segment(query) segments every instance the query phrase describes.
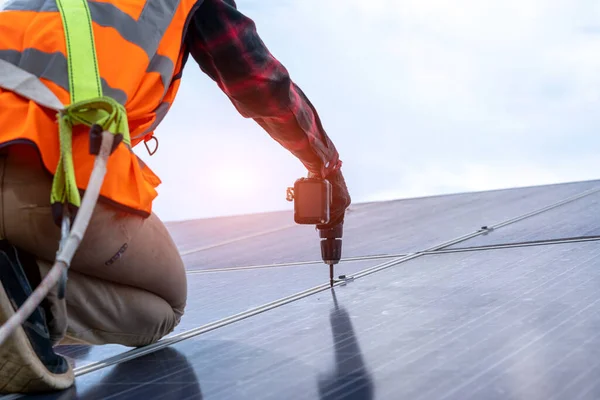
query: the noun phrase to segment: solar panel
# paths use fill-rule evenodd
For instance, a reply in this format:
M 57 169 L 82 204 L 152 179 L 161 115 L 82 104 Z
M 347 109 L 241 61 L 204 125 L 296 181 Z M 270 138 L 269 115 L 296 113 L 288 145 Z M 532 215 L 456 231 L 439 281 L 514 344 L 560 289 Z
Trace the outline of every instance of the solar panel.
M 308 297 L 172 346 L 171 350 L 79 377 L 77 393 L 80 399 L 114 396 L 121 398 L 188 398 L 201 392 L 204 399 L 232 399 L 245 398 L 278 399 L 386 398 L 437 399 L 505 398 L 550 399 L 593 398 L 600 390 L 596 375 L 600 361 L 594 356 L 600 342 L 597 332 L 600 324 L 597 264 L 600 260 L 600 251 L 596 243 L 571 243 L 558 245 L 423 256 L 340 287 Z M 94 396 L 86 394 L 88 389 L 94 390 Z
M 180 323 L 172 334 L 176 334 L 276 300 L 327 282 L 329 278 L 328 267 L 321 262 L 317 264 L 269 268 L 254 270 L 239 270 L 215 273 L 211 272 L 196 273 L 188 275 L 188 284 L 189 298 L 185 313 Z M 79 367 L 126 351 L 128 348 L 116 345 L 94 346 L 91 350 L 86 346 L 68 346 L 59 348 L 60 353 L 75 360 L 75 365 Z M 368 260 L 364 261 L 342 262 L 336 266 L 337 275 L 345 274 L 349 275 L 376 264 L 377 260 Z
M 511 224 L 495 230 L 484 236 L 479 236 L 449 247 L 451 249 L 479 246 L 488 246 L 492 245 L 563 239 L 600 236 L 600 225 L 598 218 L 600 214 L 600 193 L 594 193 L 587 196 L 549 211 L 534 216 L 516 224 Z
M 348 214 L 344 228 L 343 257 L 352 257 L 383 254 L 394 254 L 419 251 L 444 241 L 476 231 L 483 225 L 491 225 L 577 195 L 600 186 L 600 180 L 566 184 L 430 197 L 360 205 L 356 210 Z M 293 226 L 276 232 L 253 236 L 227 244 L 187 254 L 184 260 L 189 269 L 208 269 L 271 263 L 319 260 L 320 254 L 319 244 L 312 226 Z M 238 237 L 235 231 L 231 231 L 231 240 Z
M 208 218 L 204 219 L 172 222 L 167 222 L 166 224 L 174 240 L 182 253 L 199 248 L 214 246 L 226 242 L 244 237 L 250 237 L 265 232 L 276 231 L 293 225 L 293 213 L 290 211 L 282 211 L 280 212 L 262 213 L 237 216 Z
M 288 226 L 292 213 L 278 213 L 250 216 L 235 217 L 168 224 L 188 267 L 190 301 L 186 313 L 173 337 L 237 313 L 252 312 L 247 317 L 225 322 L 155 353 L 109 367 L 77 377 L 77 388 L 70 392 L 80 398 L 283 398 L 529 398 L 540 398 L 560 391 L 553 386 L 565 384 L 565 395 L 585 392 L 592 397 L 598 390 L 589 373 L 578 366 L 598 343 L 593 335 L 599 323 L 593 313 L 596 254 L 595 242 L 466 251 L 455 248 L 493 240 L 549 239 L 565 233 L 578 236 L 590 230 L 600 180 L 547 186 L 441 196 L 357 205 L 348 215 L 344 239 L 344 256 L 361 258 L 339 264 L 336 272 L 350 275 L 389 260 L 372 255 L 396 255 L 424 250 L 464 235 L 475 237 L 450 247 L 456 253 L 416 254 L 414 259 L 336 287 L 333 293 L 322 288 L 256 313 L 259 306 L 327 282 L 327 269 L 318 259 L 320 254 L 315 232 L 307 226 Z M 78 367 L 92 364 L 128 350 L 121 346 L 63 347 L 61 352 L 75 358 Z M 480 226 L 513 222 L 483 236 Z M 574 379 L 558 379 L 565 368 Z M 540 212 L 525 219 L 522 214 Z

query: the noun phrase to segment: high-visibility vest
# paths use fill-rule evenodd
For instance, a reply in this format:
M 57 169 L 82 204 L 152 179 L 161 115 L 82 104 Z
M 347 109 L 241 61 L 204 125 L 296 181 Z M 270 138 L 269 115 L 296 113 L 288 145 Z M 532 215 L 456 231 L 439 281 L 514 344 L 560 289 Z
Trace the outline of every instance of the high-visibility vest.
M 203 0 L 88 0 L 103 94 L 124 105 L 128 118 L 132 147 L 151 138 L 155 129 L 170 108 L 178 90 L 185 57 L 183 49 L 183 37 L 189 17 Z M 55 0 L 8 0 L 0 13 L 0 58 L 37 79 L 65 105 L 70 104 L 69 77 L 67 65 L 65 37 L 60 14 Z M 34 143 L 39 150 L 45 168 L 51 173 L 55 174 L 60 155 L 56 113 L 42 106 L 43 102 L 29 100 L 9 90 L 0 88 L 0 146 L 15 143 Z M 108 202 L 144 216 L 149 216 L 160 180 L 126 145 L 120 145 L 109 159 L 107 173 L 99 195 Z M 77 188 L 86 189 L 95 157 L 89 154 L 89 138 L 86 126 L 75 126 L 73 132 L 73 159 Z M 0 87 L 3 80 L 10 80 L 10 74 L 0 74 Z

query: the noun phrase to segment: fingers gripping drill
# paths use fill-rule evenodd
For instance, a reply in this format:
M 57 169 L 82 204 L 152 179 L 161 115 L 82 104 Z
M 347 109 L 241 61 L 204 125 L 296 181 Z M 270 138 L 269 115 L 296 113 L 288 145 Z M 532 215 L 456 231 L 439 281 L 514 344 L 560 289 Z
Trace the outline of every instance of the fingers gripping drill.
M 325 179 L 313 178 L 300 178 L 295 183 L 293 188 L 288 188 L 287 193 L 287 201 L 294 201 L 294 219 L 296 223 L 316 225 L 319 232 L 322 259 L 325 264 L 329 265 L 330 273 L 330 286 L 333 286 L 334 280 L 334 265 L 340 262 L 342 247 L 343 223 L 331 226 L 329 224 L 332 217 L 330 211 L 332 200 L 332 188 L 330 182 Z

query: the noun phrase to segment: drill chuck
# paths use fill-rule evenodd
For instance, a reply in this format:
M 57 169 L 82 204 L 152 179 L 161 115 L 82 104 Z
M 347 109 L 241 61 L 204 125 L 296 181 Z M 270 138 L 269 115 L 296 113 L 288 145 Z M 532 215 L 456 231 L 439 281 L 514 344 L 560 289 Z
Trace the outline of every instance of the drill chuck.
M 336 264 L 341 260 L 342 247 L 343 225 L 341 224 L 331 228 L 318 230 L 321 240 L 321 248 L 322 260 L 327 264 Z
M 321 239 L 321 252 L 324 263 L 329 264 L 337 264 L 340 260 L 341 256 L 342 244 L 342 239 Z

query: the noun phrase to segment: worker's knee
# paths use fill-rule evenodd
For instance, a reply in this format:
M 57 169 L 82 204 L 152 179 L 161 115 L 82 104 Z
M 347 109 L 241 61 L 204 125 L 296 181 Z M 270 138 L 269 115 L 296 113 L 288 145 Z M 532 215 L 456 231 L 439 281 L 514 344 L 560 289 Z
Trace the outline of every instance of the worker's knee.
M 180 322 L 183 312 L 174 309 L 165 302 L 165 306 L 160 309 L 150 310 L 145 310 L 145 315 L 139 315 L 136 323 L 132 330 L 126 336 L 122 337 L 118 344 L 134 347 L 145 346 L 156 342 L 172 332 Z
M 184 311 L 184 306 L 175 307 L 161 297 L 146 290 L 86 276 L 75 271 L 71 271 L 67 292 L 68 336 L 77 341 L 93 344 L 118 344 L 132 347 L 136 347 L 154 343 L 173 331 L 180 321 Z
M 148 345 L 156 342 L 173 331 L 181 320 L 182 312 L 172 308 L 165 302 L 158 308 L 155 300 L 153 308 L 137 309 L 130 307 L 122 313 L 122 319 L 112 324 L 104 324 L 100 321 L 82 321 L 77 314 L 70 316 L 69 325 L 67 335 L 72 341 L 91 344 L 117 344 L 130 347 L 136 347 Z

